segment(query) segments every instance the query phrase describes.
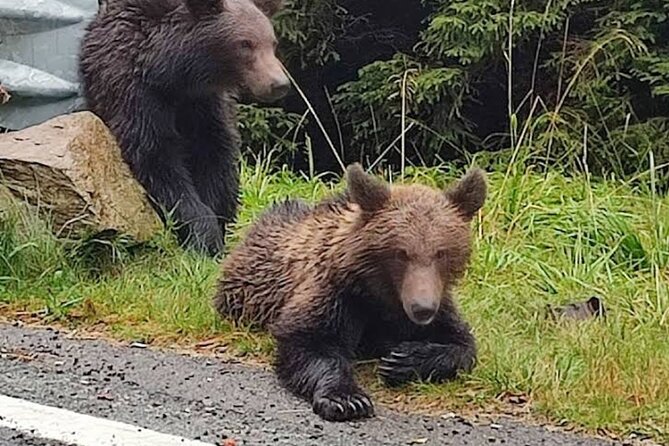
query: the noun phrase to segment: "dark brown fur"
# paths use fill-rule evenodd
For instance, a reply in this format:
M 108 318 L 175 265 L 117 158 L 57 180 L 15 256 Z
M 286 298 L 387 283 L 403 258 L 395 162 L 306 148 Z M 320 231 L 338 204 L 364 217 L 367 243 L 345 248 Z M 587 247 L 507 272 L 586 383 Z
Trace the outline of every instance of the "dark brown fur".
M 389 385 L 400 384 L 417 378 L 436 381 L 455 377 L 458 371 L 472 369 L 476 355 L 475 342 L 466 323 L 460 319 L 452 297 L 452 289 L 465 272 L 470 256 L 470 221 L 482 205 L 486 194 L 485 181 L 481 170 L 472 171 L 456 185 L 445 192 L 419 185 L 391 187 L 364 173 L 358 164 L 348 168 L 348 190 L 345 194 L 312 207 L 301 201 L 290 201 L 276 205 L 265 213 L 224 261 L 223 272 L 214 304 L 219 313 L 235 320 L 268 328 L 278 342 L 277 371 L 280 381 L 293 392 L 310 400 L 316 412 L 327 419 L 342 420 L 372 415 L 372 404 L 352 377 L 351 359 L 356 356 L 371 357 L 385 356 L 379 371 Z
M 89 26 L 82 42 L 80 58 L 80 72 L 88 107 L 106 123 L 118 141 L 124 158 L 135 176 L 151 196 L 161 211 L 171 212 L 179 226 L 181 239 L 193 248 L 215 254 L 223 248 L 225 225 L 235 218 L 238 201 L 238 167 L 240 146 L 236 109 L 237 98 L 242 92 L 262 101 L 273 101 L 288 92 L 289 82 L 275 54 L 276 39 L 269 17 L 281 6 L 278 0 L 204 0 L 113 0 L 105 3 Z

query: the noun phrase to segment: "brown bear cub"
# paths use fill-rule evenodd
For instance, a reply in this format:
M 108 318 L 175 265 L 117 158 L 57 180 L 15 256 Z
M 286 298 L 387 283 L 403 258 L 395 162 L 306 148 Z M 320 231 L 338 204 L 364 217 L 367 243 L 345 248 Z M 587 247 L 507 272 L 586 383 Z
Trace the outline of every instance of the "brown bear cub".
M 340 421 L 373 416 L 373 404 L 354 379 L 352 363 L 353 358 L 381 358 L 380 375 L 388 385 L 399 385 L 415 379 L 436 382 L 454 378 L 461 371 L 471 371 L 476 361 L 476 343 L 467 323 L 461 319 L 453 299 L 452 290 L 465 271 L 470 257 L 470 222 L 486 199 L 486 180 L 482 170 L 472 170 L 444 192 L 420 185 L 389 185 L 365 173 L 358 163 L 347 168 L 347 191 L 339 197 L 311 206 L 301 201 L 288 201 L 270 208 L 222 263 L 223 272 L 214 304 L 220 314 L 240 322 L 268 328 L 277 342 L 276 372 L 281 383 L 294 393 L 310 401 L 315 412 L 327 420 Z

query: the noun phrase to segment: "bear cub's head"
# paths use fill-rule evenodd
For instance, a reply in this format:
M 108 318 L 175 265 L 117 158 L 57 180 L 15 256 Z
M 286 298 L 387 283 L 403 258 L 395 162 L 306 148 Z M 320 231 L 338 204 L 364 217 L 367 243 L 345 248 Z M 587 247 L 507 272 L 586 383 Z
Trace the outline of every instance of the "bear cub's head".
M 487 191 L 485 175 L 481 169 L 472 169 L 444 191 L 420 185 L 397 185 L 391 186 L 368 174 L 356 163 L 347 168 L 347 191 L 349 200 L 360 207 L 360 229 L 358 233 L 359 240 L 369 275 L 365 278 L 368 287 L 385 298 L 401 304 L 409 319 L 419 325 L 428 325 L 433 321 L 444 299 L 450 298 L 451 287 L 464 275 L 470 257 L 471 231 L 470 222 L 485 202 Z
M 271 19 L 282 7 L 282 0 L 185 0 L 189 10 L 200 26 L 199 32 L 203 39 L 203 45 L 207 47 L 210 58 L 209 63 L 214 66 L 218 76 L 226 86 L 236 85 L 239 92 L 249 94 L 254 98 L 263 102 L 272 102 L 283 98 L 290 90 L 290 81 L 283 69 L 283 65 L 276 55 L 277 41 Z

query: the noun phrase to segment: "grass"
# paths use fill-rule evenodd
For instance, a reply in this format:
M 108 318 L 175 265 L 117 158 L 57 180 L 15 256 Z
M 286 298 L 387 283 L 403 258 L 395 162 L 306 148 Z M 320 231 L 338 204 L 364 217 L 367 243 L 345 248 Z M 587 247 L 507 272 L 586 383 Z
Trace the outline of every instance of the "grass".
M 447 385 L 417 384 L 395 393 L 383 393 L 378 381 L 367 379 L 379 397 L 441 411 L 457 409 L 504 410 L 520 403 L 535 416 L 620 436 L 639 432 L 660 441 L 669 441 L 669 277 L 669 201 L 654 194 L 649 188 L 613 181 L 591 182 L 586 175 L 568 178 L 557 173 L 538 174 L 529 170 L 490 172 L 490 196 L 475 227 L 475 252 L 471 268 L 459 292 L 461 309 L 472 324 L 480 344 L 480 361 L 474 373 Z M 80 244 L 54 240 L 44 223 L 17 207 L 6 210 L 0 219 L 0 305 L 5 316 L 28 315 L 60 324 L 101 329 L 115 337 L 150 342 L 187 344 L 215 338 L 229 347 L 229 352 L 267 360 L 274 346 L 270 338 L 217 319 L 209 306 L 218 273 L 217 262 L 180 250 L 168 234 L 159 234 L 150 246 L 135 248 L 116 243 Z M 290 196 L 316 200 L 338 186 L 260 164 L 243 167 L 243 201 L 238 224 L 228 241 L 231 245 L 270 201 Z M 603 298 L 608 311 L 608 318 L 581 322 L 556 322 L 546 317 L 545 306 L 583 300 L 595 294 Z M 442 186 L 455 176 L 453 169 L 409 168 L 404 180 Z

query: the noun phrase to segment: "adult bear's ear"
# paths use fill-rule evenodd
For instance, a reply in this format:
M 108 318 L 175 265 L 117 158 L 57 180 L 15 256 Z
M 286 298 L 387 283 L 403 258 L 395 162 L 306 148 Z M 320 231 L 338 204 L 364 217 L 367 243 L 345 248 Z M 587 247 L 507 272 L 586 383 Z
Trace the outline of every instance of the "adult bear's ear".
M 466 173 L 460 180 L 445 191 L 446 197 L 458 210 L 465 219 L 471 220 L 473 217 L 483 205 L 485 201 L 487 193 L 486 175 L 482 169 L 476 168 Z
M 186 0 L 186 4 L 191 13 L 197 18 L 201 17 L 205 17 L 219 14 L 224 10 L 225 4 L 225 0 Z
M 253 0 L 253 2 L 267 17 L 271 18 L 282 8 L 283 4 L 283 0 Z
M 348 194 L 351 201 L 359 205 L 363 211 L 370 212 L 376 211 L 384 207 L 390 198 L 390 189 L 388 185 L 373 176 L 366 173 L 358 162 L 348 166 L 346 173 Z

